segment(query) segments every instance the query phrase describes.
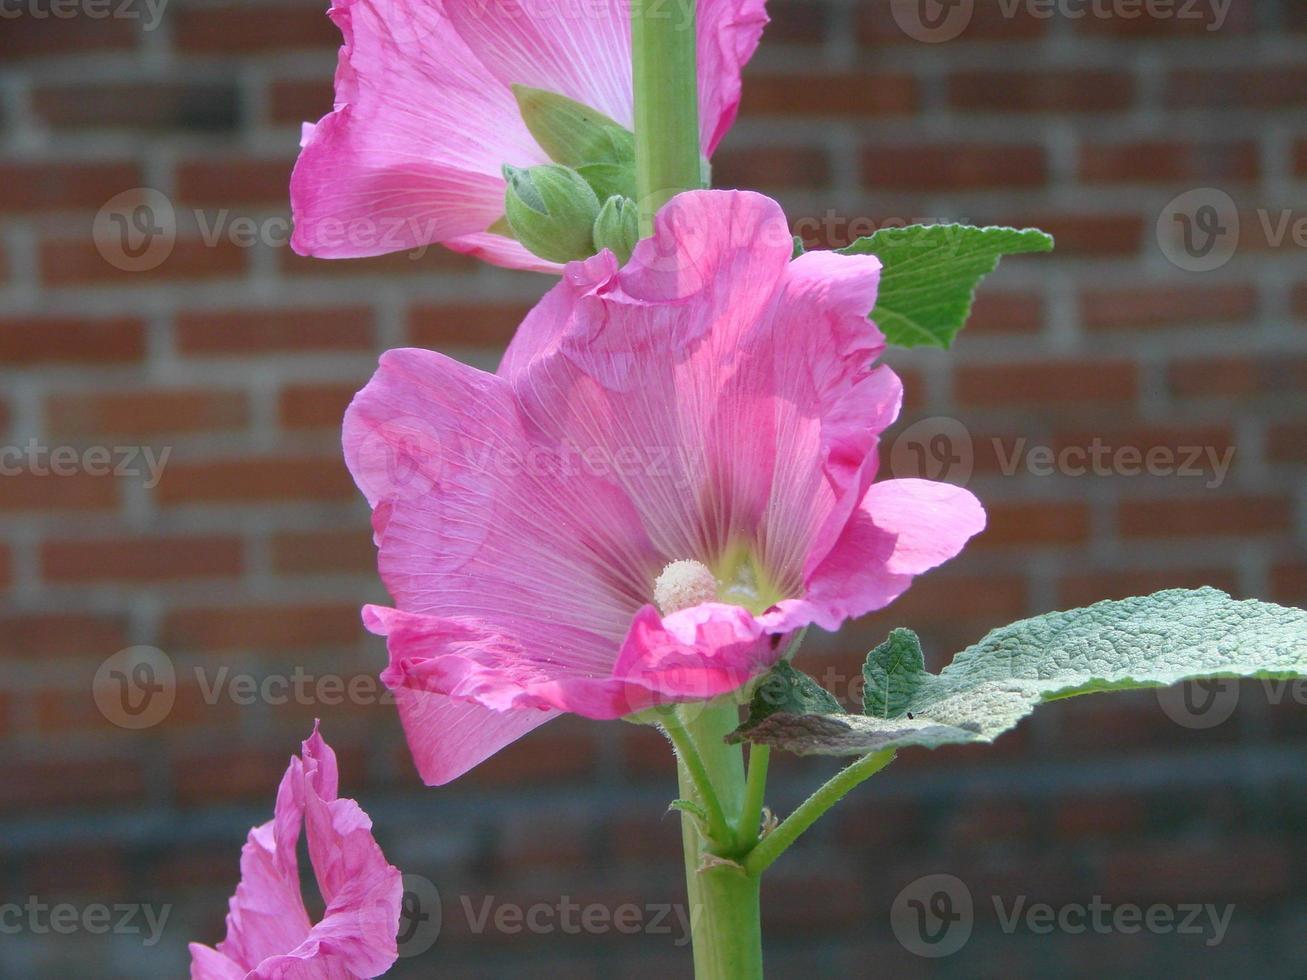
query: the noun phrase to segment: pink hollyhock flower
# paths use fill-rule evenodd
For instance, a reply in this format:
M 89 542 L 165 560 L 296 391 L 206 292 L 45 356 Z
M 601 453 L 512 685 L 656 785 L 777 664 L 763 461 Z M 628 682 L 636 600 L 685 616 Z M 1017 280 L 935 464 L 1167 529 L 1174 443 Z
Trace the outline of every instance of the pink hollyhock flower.
M 252 830 L 240 856 L 242 879 L 229 905 L 226 939 L 215 948 L 191 943 L 191 980 L 289 980 L 373 978 L 385 973 L 397 959 L 397 936 L 403 887 L 400 872 L 387 863 L 371 832 L 371 821 L 354 800 L 337 798 L 338 774 L 335 754 L 320 736 L 317 726 L 302 747 L 302 756 L 293 758 L 278 790 L 274 819 Z M 300 887 L 297 852 L 301 822 L 306 825 L 308 853 L 326 909 L 321 922 L 310 923 Z
M 549 160 L 528 131 L 510 86 L 517 84 L 558 94 L 599 111 L 630 130 L 633 119 L 628 0 L 334 0 L 329 13 L 344 35 L 335 81 L 335 109 L 315 125 L 306 125 L 290 187 L 295 227 L 291 245 L 301 254 L 330 258 L 360 257 L 418 248 L 437 242 L 503 266 L 558 272 L 560 267 L 531 254 L 511 238 L 488 231 L 504 214 L 503 164 L 526 168 Z M 755 49 L 766 21 L 765 0 L 698 0 L 698 53 L 702 151 L 709 156 L 732 124 L 741 99 L 740 71 Z
M 784 637 L 812 623 L 832 631 L 844 620 L 887 605 L 919 574 L 951 557 L 984 525 L 984 512 L 970 492 L 916 478 L 875 482 L 877 437 L 899 413 L 902 386 L 889 367 L 872 367 L 884 339 L 867 317 L 875 302 L 881 263 L 874 257 L 811 251 L 791 261 L 792 240 L 778 204 L 752 192 L 700 191 L 678 195 L 659 213 L 654 236 L 640 243 L 624 268 L 607 252 L 567 267 L 564 277 L 525 320 L 494 376 L 424 349 L 391 350 L 345 414 L 344 449 L 353 476 L 373 507 L 380 572 L 398 608 L 367 607 L 368 628 L 387 636 L 391 662 L 382 677 L 393 691 L 421 774 L 429 783 L 443 784 L 562 711 L 603 719 L 731 692 L 770 667 L 785 651 Z

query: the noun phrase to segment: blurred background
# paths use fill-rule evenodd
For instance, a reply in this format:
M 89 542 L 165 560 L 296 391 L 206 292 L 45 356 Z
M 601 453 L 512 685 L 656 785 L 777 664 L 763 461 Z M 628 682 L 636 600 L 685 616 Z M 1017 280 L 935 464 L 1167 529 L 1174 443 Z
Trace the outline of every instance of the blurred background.
M 317 715 L 342 759 L 343 789 L 373 815 L 386 855 L 408 873 L 415 907 L 396 977 L 688 977 L 689 965 L 670 749 L 653 733 L 622 724 L 553 722 L 446 789 L 423 789 L 375 677 L 385 652 L 359 625 L 360 603 L 381 600 L 365 508 L 337 451 L 341 412 L 386 347 L 420 344 L 489 368 L 547 279 L 498 271 L 444 251 L 336 263 L 299 258 L 288 249 L 287 183 L 301 123 L 328 112 L 338 35 L 315 0 L 0 0 L 0 861 L 0 977 L 182 977 L 188 940 L 217 943 L 247 828 L 269 817 L 277 780 Z M 913 0 L 771 0 L 772 23 L 747 74 L 743 114 L 714 161 L 717 185 L 760 188 L 780 198 L 809 246 L 837 244 L 892 223 L 943 221 L 1039 225 L 1058 236 L 1054 256 L 1008 260 L 988 282 L 954 351 L 888 352 L 908 387 L 905 415 L 883 444 L 883 469 L 967 483 L 987 505 L 991 526 L 960 558 L 922 579 L 891 609 L 808 645 L 803 664 L 843 697 L 856 697 L 861 658 L 894 625 L 918 629 L 933 670 L 989 629 L 1025 615 L 1172 586 L 1212 586 L 1299 606 L 1307 599 L 1307 7 L 1292 0 Z M 1251 684 L 1069 701 L 1047 708 L 991 748 L 904 752 L 896 764 L 850 797 L 771 872 L 763 887 L 770 976 L 1307 976 L 1300 940 L 1307 923 L 1307 690 Z M 829 761 L 774 760 L 771 804 L 784 813 L 833 768 Z M 125 663 L 155 667 L 166 697 L 115 707 L 108 678 Z M 569 902 L 605 925 L 567 929 Z M 636 906 L 634 936 L 611 924 L 625 905 Z M 916 921 L 912 903 L 957 914 Z M 533 929 L 513 917 L 539 905 Z

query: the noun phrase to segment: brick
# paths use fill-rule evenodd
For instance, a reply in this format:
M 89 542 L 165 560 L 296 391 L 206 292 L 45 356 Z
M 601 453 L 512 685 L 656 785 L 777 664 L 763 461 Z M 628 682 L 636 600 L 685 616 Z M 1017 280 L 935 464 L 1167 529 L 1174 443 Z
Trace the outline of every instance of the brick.
M 1259 904 L 1273 897 L 1288 894 L 1293 882 L 1291 869 L 1284 863 L 1282 845 L 1273 839 L 1233 838 L 1224 834 L 1219 843 L 1208 846 L 1201 843 L 1176 842 L 1163 846 L 1151 841 L 1147 846 L 1124 847 L 1104 857 L 1102 873 L 1105 898 L 1111 902 L 1131 901 L 1138 903 L 1163 902 Z
M 249 749 L 237 747 L 227 749 L 220 754 L 180 756 L 173 765 L 173 783 L 176 802 L 183 807 L 242 800 L 262 801 L 268 798 L 269 787 L 276 787 L 285 771 L 288 752 Z
M 1307 606 L 1307 562 L 1282 562 L 1273 567 L 1271 578 L 1271 599 L 1277 602 L 1300 606 Z
M 1002 219 L 999 223 L 1019 227 L 1033 226 L 1044 230 L 1056 239 L 1055 258 L 1114 256 L 1134 255 L 1138 252 L 1145 235 L 1145 222 L 1136 214 L 1082 213 L 1078 214 L 1034 214 Z
M 250 420 L 247 399 L 243 392 L 227 391 L 204 391 L 155 389 L 142 391 L 63 394 L 50 396 L 46 403 L 47 428 L 51 434 L 59 436 L 86 436 L 146 438 L 160 435 L 218 431 L 243 428 Z
M 363 380 L 357 382 L 292 385 L 282 389 L 279 398 L 279 416 L 281 424 L 288 429 L 338 429 L 341 425 L 346 407 L 362 386 Z
M 268 206 L 284 210 L 289 208 L 289 183 L 294 160 L 283 158 L 264 159 L 207 157 L 180 161 L 177 167 L 176 182 L 178 199 L 182 203 L 193 206 L 227 208 L 239 205 Z
M 875 190 L 964 191 L 1014 187 L 1036 187 L 1044 185 L 1048 178 L 1046 157 L 1042 147 L 1026 144 L 988 144 L 952 142 L 928 144 L 867 147 L 862 153 L 861 177 L 864 185 Z
M 39 247 L 39 263 L 42 279 L 50 285 L 105 284 L 141 287 L 168 281 L 229 279 L 243 276 L 247 268 L 247 250 L 224 238 L 211 245 L 200 239 L 178 239 L 167 256 L 156 268 L 135 272 L 124 271 L 112 264 L 97 248 L 94 242 L 84 238 L 74 239 L 55 238 L 42 241 Z
M 128 51 L 137 46 L 145 21 L 114 17 L 96 19 L 80 16 L 56 18 L 51 16 L 50 3 L 36 0 L 26 0 L 21 4 L 8 5 L 14 10 L 26 13 L 37 12 L 40 16 L 5 16 L 5 60 L 21 61 L 52 57 Z
M 0 317 L 0 365 L 21 366 L 62 363 L 72 363 L 88 365 L 133 363 L 142 360 L 145 352 L 145 323 L 136 317 L 103 318 L 41 317 Z
M 1307 138 L 1296 140 L 1293 149 L 1293 170 L 1296 175 L 1301 177 L 1307 175 Z
M 371 573 L 376 567 L 377 555 L 371 533 L 367 531 L 323 529 L 304 532 L 284 532 L 273 535 L 270 542 L 273 570 L 280 574 L 317 574 L 347 572 Z
M 1307 67 L 1277 66 L 1260 68 L 1183 70 L 1170 72 L 1165 81 L 1165 103 L 1172 108 L 1202 108 L 1216 110 L 1257 109 L 1265 110 L 1290 108 L 1307 103 Z
M 1128 537 L 1152 538 L 1159 537 L 1210 537 L 1226 535 L 1241 535 L 1270 534 L 1289 530 L 1292 525 L 1292 508 L 1289 499 L 1272 496 L 1215 496 L 1210 494 L 1203 497 L 1123 500 L 1119 505 L 1117 523 L 1120 533 Z
M 1267 454 L 1271 461 L 1289 463 L 1307 463 L 1307 422 L 1294 423 L 1284 422 L 1271 425 L 1267 435 Z
M 561 718 L 532 732 L 479 765 L 462 778 L 474 787 L 513 787 L 585 781 L 593 778 L 598 763 L 597 734 L 594 724 L 578 718 Z
M 1233 569 L 1216 567 L 1196 568 L 1166 568 L 1150 569 L 1130 568 L 1084 571 L 1065 576 L 1058 582 L 1058 602 L 1060 608 L 1073 608 L 1088 605 L 1104 599 L 1120 599 L 1138 595 L 1145 595 L 1169 588 L 1199 588 L 1205 586 L 1213 586 L 1233 594 L 1238 592 L 1238 575 Z
M 1091 329 L 1112 329 L 1169 326 L 1185 327 L 1198 323 L 1224 323 L 1250 319 L 1257 314 L 1257 290 L 1251 284 L 1229 284 L 1216 286 L 1166 285 L 1082 290 L 1079 297 L 1080 316 L 1084 325 Z
M 1071 841 L 1099 838 L 1121 838 L 1138 834 L 1147 824 L 1147 806 L 1139 797 L 1117 794 L 1088 796 L 1075 794 L 1058 801 L 1053 817 L 1053 825 L 1058 836 Z
M 713 161 L 714 186 L 724 188 L 764 188 L 775 187 L 819 189 L 828 185 L 831 175 L 828 159 L 825 150 L 815 147 L 765 147 L 733 151 L 724 149 L 715 155 Z
M 1293 289 L 1291 300 L 1293 312 L 1299 317 L 1303 319 L 1307 319 L 1307 281 L 1298 285 Z
M 267 504 L 310 501 L 323 502 L 352 500 L 356 491 L 343 462 L 338 456 L 297 458 L 278 455 L 268 457 L 250 456 L 208 461 L 171 460 L 155 490 L 158 501 L 165 506 L 204 504 Z
M 183 579 L 208 578 L 232 578 L 240 575 L 244 566 L 244 546 L 240 538 L 227 535 L 191 535 L 101 539 L 84 538 L 44 541 L 40 549 L 41 574 L 48 583 L 110 582 L 170 582 Z
M 42 760 L 31 762 L 8 761 L 6 765 L 6 778 L 0 782 L 0 809 L 8 812 L 29 811 L 39 812 L 49 808 L 77 806 L 86 807 L 110 805 L 140 805 L 146 796 L 146 784 L 140 764 L 129 760 L 100 758 L 95 759 Z
M 1147 8 L 1123 6 L 1103 8 L 1115 12 L 1112 16 L 1086 16 L 1074 21 L 1075 29 L 1081 33 L 1123 40 L 1206 39 L 1217 41 L 1251 33 L 1256 29 L 1256 0 L 1237 0 L 1227 5 L 1173 3 L 1159 6 L 1162 16 L 1150 15 Z
M 1086 402 L 1122 403 L 1132 401 L 1136 395 L 1138 380 L 1135 366 L 1130 361 L 1111 361 L 1031 362 L 960 366 L 956 372 L 955 389 L 958 400 L 967 405 L 1068 404 Z
M 0 615 L 0 636 L 4 637 L 6 655 L 29 658 L 104 658 L 129 645 L 126 617 L 118 615 L 70 612 L 31 612 L 23 613 L 7 612 Z
M 0 590 L 5 590 L 9 588 L 13 581 L 13 566 L 11 550 L 7 544 L 0 542 Z
M 1030 7 L 1024 4 L 1013 6 L 994 3 L 977 3 L 971 7 L 964 27 L 949 40 L 950 44 L 972 41 L 1015 41 L 1035 39 L 1044 36 L 1051 22 L 1048 18 L 1032 15 Z M 867 45 L 898 44 L 914 45 L 922 43 L 905 31 L 901 24 L 919 25 L 919 0 L 887 0 L 883 2 L 860 3 L 857 8 L 857 37 L 860 42 Z M 896 12 L 892 7 L 904 8 Z
M 50 472 L 47 467 L 48 457 L 42 453 L 37 462 L 40 469 L 28 468 L 11 475 L 0 475 L 0 513 L 31 511 L 90 511 L 111 509 L 118 502 L 117 481 L 111 476 L 92 476 L 82 472 L 60 475 Z M 19 464 L 9 460 L 6 467 L 28 466 L 26 462 Z
M 909 74 L 821 73 L 752 74 L 746 83 L 742 111 L 744 117 L 829 117 L 860 118 L 902 115 L 914 112 L 918 102 L 917 83 Z
M 1088 540 L 1090 528 L 1089 508 L 1083 501 L 1028 501 L 993 501 L 986 504 L 987 526 L 970 546 L 983 548 L 1019 546 L 1025 548 L 1053 545 L 1079 544 Z
M 185 311 L 178 314 L 176 321 L 177 344 L 180 351 L 188 355 L 247 355 L 315 350 L 354 351 L 370 350 L 373 345 L 373 314 L 364 307 L 330 307 L 325 309 Z
M 511 339 L 529 310 L 528 306 L 513 304 L 455 304 L 436 306 L 420 306 L 411 310 L 408 317 L 408 340 L 414 345 L 438 349 L 454 346 L 502 347 Z
M 162 625 L 162 645 L 171 652 L 213 652 L 229 650 L 292 650 L 350 646 L 357 644 L 362 628 L 358 603 L 346 603 L 299 605 L 248 605 L 236 607 L 175 609 L 168 612 Z
M 958 109 L 970 111 L 1064 113 L 1120 111 L 1129 108 L 1134 98 L 1134 81 L 1129 75 L 1117 72 L 1084 70 L 1050 71 L 970 71 L 953 73 L 948 80 L 949 104 Z
M 1043 299 L 1038 293 L 1002 291 L 987 288 L 978 290 L 966 328 L 966 334 L 1027 334 L 1036 333 L 1043 327 L 1044 313 Z
M 828 25 L 831 19 L 828 6 L 815 0 L 774 0 L 766 6 L 770 21 L 765 31 L 768 45 L 786 44 L 805 45 L 821 44 L 826 34 Z
M 331 78 L 281 79 L 272 81 L 268 87 L 268 113 L 272 123 L 297 124 L 307 121 L 316 121 L 330 112 L 333 107 L 333 88 Z
M 1187 181 L 1256 181 L 1261 171 L 1258 145 L 1250 140 L 1227 142 L 1191 142 L 1148 140 L 1108 143 L 1087 139 L 1081 146 L 1079 156 L 1079 175 L 1082 180 L 1095 183 L 1153 183 Z
M 235 83 L 190 81 L 152 81 L 148 82 L 43 85 L 35 89 L 31 97 L 34 114 L 45 124 L 55 128 L 80 127 L 120 127 L 138 129 L 178 131 L 232 131 L 240 124 L 239 97 Z
M 265 5 L 190 6 L 177 10 L 171 19 L 174 47 L 182 53 L 209 55 L 221 54 L 242 56 L 304 48 L 337 48 L 341 42 L 340 33 L 318 6 L 286 3 L 272 3 Z
M 1307 383 L 1307 357 L 1284 355 L 1260 358 L 1240 355 L 1229 355 L 1188 359 L 1173 363 L 1167 370 L 1168 384 L 1174 396 L 1201 398 L 1249 398 L 1282 394 L 1296 395 Z
M 134 162 L 109 160 L 92 163 L 49 161 L 32 162 L 8 160 L 0 162 L 0 211 L 25 213 L 45 211 L 81 210 L 98 211 L 108 200 L 121 192 L 139 186 L 143 180 L 140 166 Z

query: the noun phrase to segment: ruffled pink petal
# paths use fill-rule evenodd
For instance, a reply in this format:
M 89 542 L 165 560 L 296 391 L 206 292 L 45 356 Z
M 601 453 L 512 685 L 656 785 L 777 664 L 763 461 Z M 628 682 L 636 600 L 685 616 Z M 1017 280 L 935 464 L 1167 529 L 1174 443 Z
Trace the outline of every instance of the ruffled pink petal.
M 768 20 L 765 10 L 765 0 L 698 0 L 697 72 L 699 77 L 701 145 L 705 156 L 711 156 L 735 120 L 741 99 L 741 72 L 755 51 Z
M 503 214 L 502 165 L 530 166 L 547 160 L 526 129 L 510 90 L 487 81 L 485 69 L 463 43 L 439 5 L 428 0 L 334 0 L 330 14 L 345 37 L 336 73 L 336 109 L 313 127 L 306 127 L 302 151 L 290 181 L 294 228 L 291 245 L 299 254 L 340 258 L 385 254 L 484 231 Z
M 187 946 L 191 956 L 190 980 L 245 980 L 248 971 L 224 955 L 211 948 L 198 943 L 191 943 Z
M 915 479 L 898 479 L 873 484 L 833 549 L 812 575 L 803 598 L 781 603 L 782 611 L 768 621 L 772 629 L 794 629 L 812 622 L 826 630 L 836 630 L 843 620 L 885 607 L 906 590 L 914 577 L 955 556 L 970 538 L 984 529 L 986 520 L 983 508 L 969 491 L 949 484 Z
M 596 719 L 614 719 L 658 705 L 704 700 L 736 689 L 768 668 L 779 655 L 779 644 L 764 635 L 762 625 L 742 607 L 709 603 L 661 619 L 652 606 L 645 606 L 636 616 L 611 672 L 602 676 L 540 657 L 532 650 L 482 623 L 373 609 L 370 619 L 387 634 L 392 664 L 386 675 L 387 684 L 445 694 L 459 701 L 474 702 L 508 717 L 525 716 L 538 724 L 561 710 Z
M 236 976 L 265 980 L 293 978 L 370 978 L 386 972 L 397 958 L 396 936 L 402 888 L 400 873 L 388 864 L 371 834 L 371 822 L 354 801 L 337 798 L 338 775 L 335 756 L 315 727 L 311 738 L 303 743 L 301 758 L 293 758 L 279 789 L 273 821 L 252 830 L 241 857 L 242 880 L 230 905 L 227 937 L 216 950 L 192 943 L 192 980 L 225 980 Z M 307 826 L 309 856 L 327 907 L 322 921 L 311 926 L 304 908 L 298 873 L 297 846 L 302 822 Z

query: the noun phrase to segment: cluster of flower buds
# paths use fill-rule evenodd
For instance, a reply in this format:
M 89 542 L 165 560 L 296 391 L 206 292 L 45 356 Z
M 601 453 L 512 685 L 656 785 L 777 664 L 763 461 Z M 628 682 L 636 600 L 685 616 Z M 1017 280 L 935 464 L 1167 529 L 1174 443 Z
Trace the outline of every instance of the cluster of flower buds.
M 505 226 L 495 230 L 513 237 L 536 256 L 560 263 L 588 257 L 607 247 L 625 262 L 638 237 L 635 197 L 634 134 L 598 111 L 555 93 L 518 85 L 513 87 L 527 129 L 553 162 L 524 169 L 505 164 Z

